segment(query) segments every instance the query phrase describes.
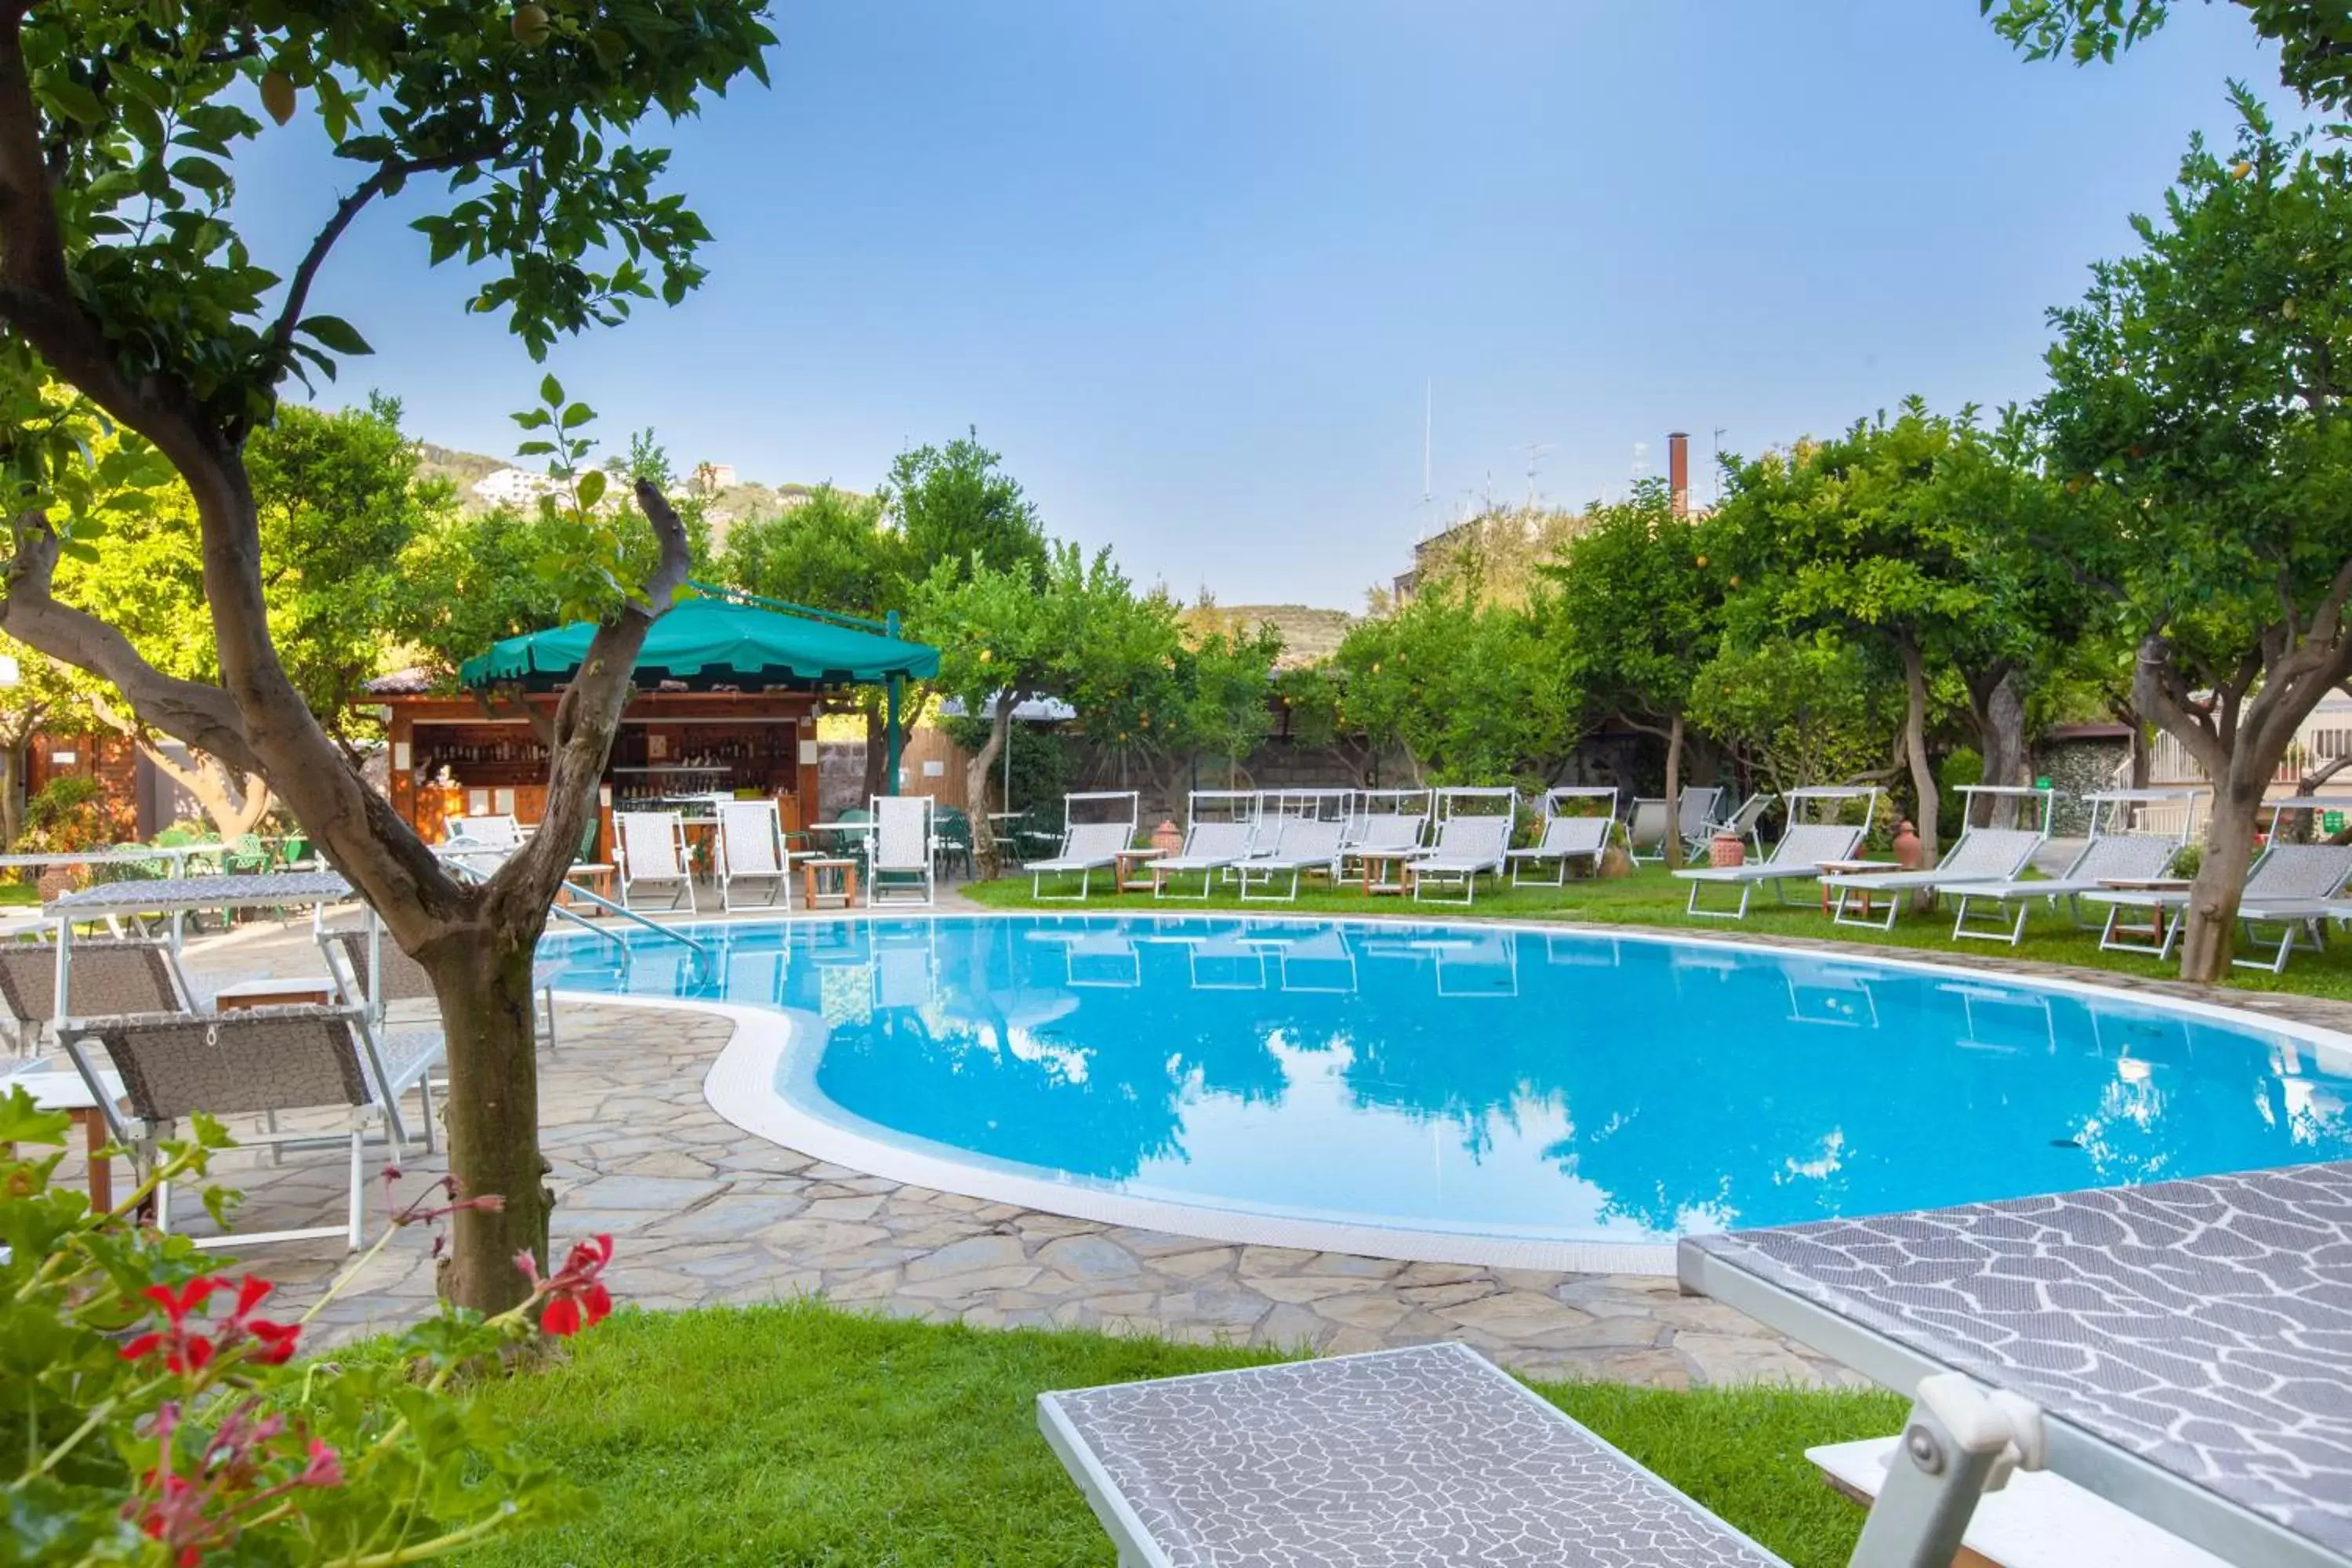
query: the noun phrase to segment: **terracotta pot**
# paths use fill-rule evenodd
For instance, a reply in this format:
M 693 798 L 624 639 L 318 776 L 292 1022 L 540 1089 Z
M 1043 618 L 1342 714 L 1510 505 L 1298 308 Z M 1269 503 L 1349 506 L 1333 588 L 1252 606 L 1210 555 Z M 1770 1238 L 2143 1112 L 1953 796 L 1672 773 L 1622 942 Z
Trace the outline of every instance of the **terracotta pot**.
M 1725 831 L 1715 834 L 1710 842 L 1709 857 L 1711 866 L 1717 868 L 1738 867 L 1745 862 L 1746 842 L 1736 833 Z
M 1924 847 L 1912 822 L 1906 819 L 1899 824 L 1892 847 L 1893 858 L 1904 870 L 1914 870 L 1919 868 L 1924 857 Z
M 1181 852 L 1183 842 L 1183 834 L 1171 820 L 1164 819 L 1152 832 L 1150 839 L 1152 846 L 1166 855 L 1173 856 Z

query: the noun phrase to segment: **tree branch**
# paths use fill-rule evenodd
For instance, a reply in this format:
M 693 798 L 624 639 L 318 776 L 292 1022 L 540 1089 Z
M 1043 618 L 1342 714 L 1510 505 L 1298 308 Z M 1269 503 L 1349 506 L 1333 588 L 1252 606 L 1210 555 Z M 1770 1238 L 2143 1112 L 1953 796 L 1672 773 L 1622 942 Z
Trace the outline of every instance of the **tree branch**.
M 644 584 L 642 601 L 632 600 L 598 629 L 557 708 L 547 802 L 538 832 L 494 876 L 485 894 L 487 912 L 499 929 L 512 929 L 516 912 L 531 914 L 523 926 L 535 933 L 540 917 L 562 885 L 590 818 L 614 733 L 634 686 L 634 666 L 652 625 L 668 608 L 691 572 L 691 547 L 686 526 L 656 485 L 641 477 L 633 487 L 637 505 L 651 524 L 659 544 L 658 563 Z
M 341 202 L 311 243 L 291 278 L 284 303 L 269 333 L 263 371 L 267 384 L 274 385 L 288 360 L 294 332 L 301 320 L 310 289 L 329 255 L 355 217 L 375 197 L 394 189 L 412 176 L 451 170 L 495 154 L 506 142 L 501 136 L 442 155 L 383 163 Z
M 16 554 L 7 567 L 0 597 L 0 629 L 47 656 L 112 683 L 122 693 L 141 720 L 247 773 L 260 772 L 235 701 L 221 688 L 165 676 L 147 662 L 118 630 L 96 617 L 57 602 L 49 593 L 60 543 L 44 513 L 27 510 L 13 520 Z

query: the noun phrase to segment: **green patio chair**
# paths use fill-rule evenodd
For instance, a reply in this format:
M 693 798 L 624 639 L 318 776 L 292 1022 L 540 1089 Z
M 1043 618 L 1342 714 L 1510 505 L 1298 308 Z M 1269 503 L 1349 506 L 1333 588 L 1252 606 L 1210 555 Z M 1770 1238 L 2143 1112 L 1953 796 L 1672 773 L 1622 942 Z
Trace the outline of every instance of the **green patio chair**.
M 935 855 L 944 868 L 961 858 L 968 879 L 977 876 L 971 823 L 966 812 L 950 806 L 940 806 L 935 812 Z

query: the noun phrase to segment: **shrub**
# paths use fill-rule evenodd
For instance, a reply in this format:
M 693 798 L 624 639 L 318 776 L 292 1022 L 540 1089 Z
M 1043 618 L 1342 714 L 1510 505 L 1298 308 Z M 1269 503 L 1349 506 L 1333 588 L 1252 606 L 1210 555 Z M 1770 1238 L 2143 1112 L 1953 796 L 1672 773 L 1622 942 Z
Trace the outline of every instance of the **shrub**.
M 132 1221 L 160 1181 L 201 1178 L 212 1152 L 232 1145 L 215 1121 L 197 1117 L 193 1139 L 165 1142 L 148 1177 L 110 1214 L 93 1213 L 81 1194 L 51 1184 L 69 1121 L 13 1088 L 0 1105 L 0 1392 L 18 1466 L 7 1491 L 14 1560 L 94 1564 L 334 1563 L 377 1568 L 423 1560 L 578 1505 L 579 1494 L 557 1476 L 523 1459 L 506 1431 L 451 1387 L 459 1375 L 509 1361 L 534 1328 L 564 1335 L 604 1317 L 611 1303 L 597 1278 L 611 1253 L 609 1237 L 576 1249 L 563 1269 L 544 1279 L 522 1258 L 535 1289 L 521 1306 L 490 1320 L 445 1306 L 369 1356 L 295 1361 L 310 1316 L 288 1322 L 265 1316 L 272 1285 Z M 446 1179 L 394 1214 L 383 1238 L 343 1272 L 323 1304 L 400 1229 L 494 1201 L 457 1197 Z M 224 1213 L 234 1195 L 206 1188 L 206 1207 Z

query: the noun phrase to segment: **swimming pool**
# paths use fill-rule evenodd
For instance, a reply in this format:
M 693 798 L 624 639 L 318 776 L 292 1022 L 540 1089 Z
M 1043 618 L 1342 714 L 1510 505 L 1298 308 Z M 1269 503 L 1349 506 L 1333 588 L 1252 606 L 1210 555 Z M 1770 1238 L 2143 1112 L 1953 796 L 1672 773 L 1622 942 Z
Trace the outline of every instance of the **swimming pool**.
M 795 1147 L 880 1173 L 1011 1202 L 1234 1239 L 1559 1267 L 1655 1264 L 1677 1235 L 2352 1156 L 2352 1041 L 2217 1010 L 1958 970 L 1700 941 L 1464 924 L 1024 914 L 698 926 L 706 953 L 633 931 L 625 945 L 585 935 L 548 940 L 564 990 L 728 1005 L 746 1023 L 708 1089 L 721 1114 Z

